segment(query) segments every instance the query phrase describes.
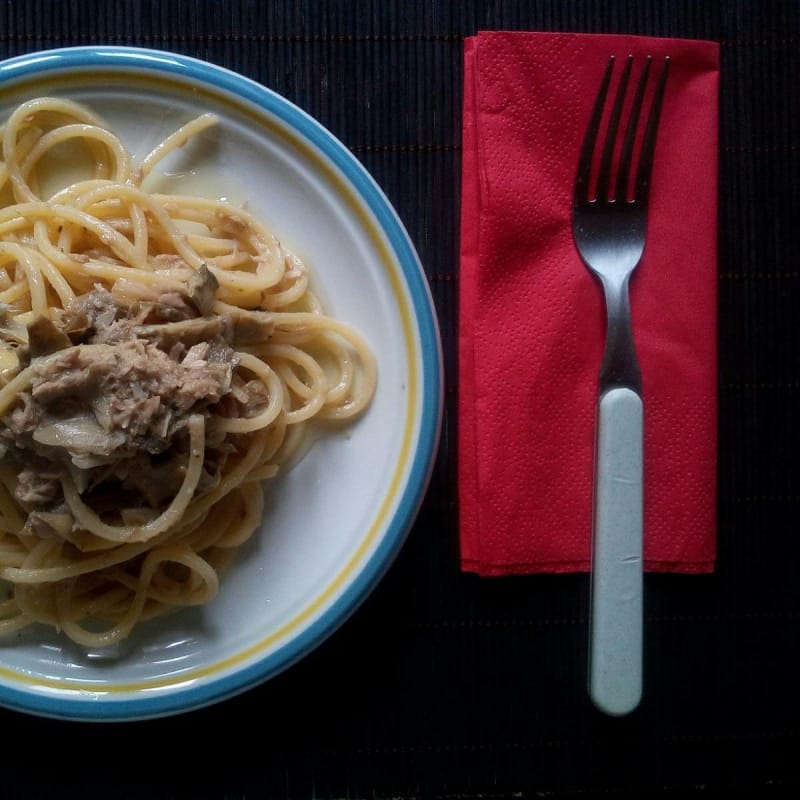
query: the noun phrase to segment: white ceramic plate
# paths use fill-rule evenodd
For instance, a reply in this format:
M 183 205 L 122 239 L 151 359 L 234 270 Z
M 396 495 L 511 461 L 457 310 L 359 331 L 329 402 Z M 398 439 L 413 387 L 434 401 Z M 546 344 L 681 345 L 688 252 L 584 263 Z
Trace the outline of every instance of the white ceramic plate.
M 380 367 L 378 392 L 367 414 L 352 427 L 318 442 L 294 470 L 269 486 L 264 524 L 223 579 L 218 599 L 202 609 L 178 613 L 143 626 L 115 652 L 85 652 L 46 629 L 27 630 L 22 636 L 0 640 L 0 703 L 16 709 L 48 716 L 94 720 L 122 720 L 174 714 L 222 700 L 266 680 L 295 662 L 335 630 L 382 577 L 412 524 L 428 482 L 438 440 L 442 404 L 441 351 L 437 323 L 424 273 L 402 224 L 379 188 L 344 146 L 305 113 L 265 87 L 214 65 L 165 52 L 115 47 L 87 47 L 36 53 L 0 63 L 0 119 L 23 100 L 42 95 L 64 96 L 89 105 L 113 127 L 138 158 L 169 133 L 197 114 L 212 110 L 222 118 L 218 130 L 163 166 L 170 189 L 242 201 L 310 265 L 318 291 L 330 312 L 357 327 L 371 343 Z

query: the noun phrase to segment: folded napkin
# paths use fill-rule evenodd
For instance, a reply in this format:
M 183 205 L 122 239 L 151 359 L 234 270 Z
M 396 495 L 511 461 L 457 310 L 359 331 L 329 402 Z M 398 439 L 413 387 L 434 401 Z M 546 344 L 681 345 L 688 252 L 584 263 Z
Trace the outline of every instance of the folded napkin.
M 696 574 L 714 570 L 716 524 L 716 292 L 717 154 L 719 49 L 717 43 L 632 36 L 495 32 L 479 34 L 465 43 L 459 339 L 459 490 L 462 569 L 487 575 L 582 571 L 590 568 L 593 468 L 598 377 L 605 337 L 605 314 L 601 290 L 576 253 L 571 234 L 571 202 L 578 155 L 587 122 L 609 55 L 617 55 L 617 77 L 625 56 L 634 54 L 634 78 L 646 55 L 672 57 L 653 170 L 645 254 L 631 282 L 633 330 L 642 373 L 644 410 L 644 491 L 645 569 Z

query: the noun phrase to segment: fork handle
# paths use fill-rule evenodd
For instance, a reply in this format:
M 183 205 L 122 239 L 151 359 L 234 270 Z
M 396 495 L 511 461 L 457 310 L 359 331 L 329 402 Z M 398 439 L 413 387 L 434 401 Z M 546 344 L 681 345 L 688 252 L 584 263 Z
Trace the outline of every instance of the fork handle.
M 589 674 L 589 694 L 596 707 L 605 713 L 616 716 L 627 714 L 638 705 L 642 694 L 643 584 L 643 409 L 641 397 L 632 389 L 615 387 L 600 396 L 598 413 L 591 593 L 591 624 Z

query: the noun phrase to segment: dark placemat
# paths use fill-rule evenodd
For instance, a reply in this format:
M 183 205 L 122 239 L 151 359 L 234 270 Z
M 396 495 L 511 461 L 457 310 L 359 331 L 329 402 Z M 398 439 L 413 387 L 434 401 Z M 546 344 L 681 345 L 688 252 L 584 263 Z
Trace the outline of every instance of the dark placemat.
M 797 83 L 800 74 L 800 7 L 796 2 L 592 1 L 344 2 L 44 2 L 5 2 L 0 9 L 0 58 L 57 46 L 100 43 L 127 44 L 174 50 L 232 68 L 278 91 L 320 120 L 362 160 L 395 205 L 415 242 L 430 281 L 442 328 L 447 387 L 442 445 L 430 491 L 406 546 L 378 590 L 337 634 L 295 667 L 259 688 L 217 706 L 170 719 L 112 725 L 54 722 L 2 710 L 4 768 L 1 797 L 39 797 L 56 787 L 79 788 L 85 796 L 348 797 L 506 797 L 548 792 L 699 789 L 714 795 L 740 790 L 785 791 L 798 783 L 797 576 L 800 566 L 797 448 L 800 359 L 798 355 L 800 136 Z M 463 37 L 482 28 L 640 33 L 714 39 L 722 43 L 719 311 L 719 565 L 713 577 L 649 576 L 647 583 L 646 698 L 632 717 L 612 721 L 592 711 L 585 694 L 587 579 L 577 576 L 484 580 L 458 572 L 455 466 L 455 347 L 462 57 Z M 20 765 L 31 756 L 40 764 L 34 773 Z

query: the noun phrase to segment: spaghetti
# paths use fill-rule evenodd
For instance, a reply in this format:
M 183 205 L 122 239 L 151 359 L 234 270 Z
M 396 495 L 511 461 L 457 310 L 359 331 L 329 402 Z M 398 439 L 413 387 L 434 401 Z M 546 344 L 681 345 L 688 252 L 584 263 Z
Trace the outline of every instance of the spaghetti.
M 349 421 L 368 406 L 377 384 L 377 366 L 367 344 L 352 328 L 325 314 L 310 288 L 307 268 L 247 211 L 213 199 L 148 192 L 141 185 L 161 160 L 218 121 L 210 113 L 193 120 L 167 138 L 136 166 L 120 139 L 88 109 L 66 99 L 39 98 L 18 106 L 0 130 L 0 579 L 8 588 L 0 604 L 0 634 L 41 623 L 58 629 L 83 647 L 104 647 L 125 639 L 138 623 L 177 608 L 208 603 L 217 593 L 221 571 L 260 524 L 263 507 L 262 482 L 298 456 L 309 425 L 319 420 Z M 44 180 L 53 154 L 77 144 L 90 155 L 93 174 L 44 197 Z

